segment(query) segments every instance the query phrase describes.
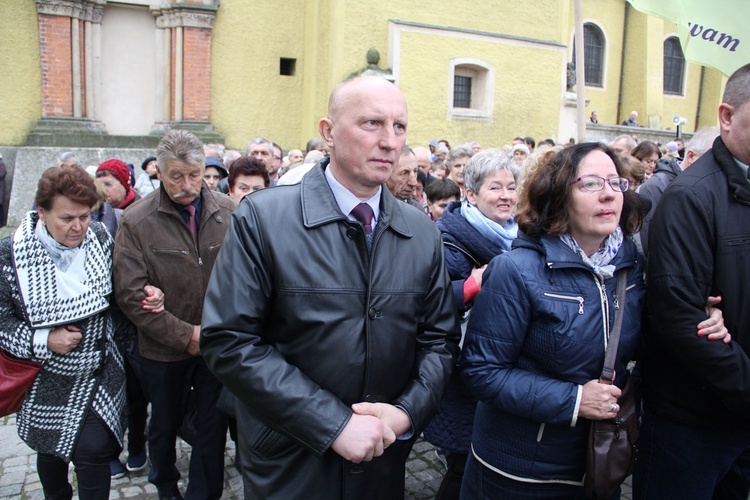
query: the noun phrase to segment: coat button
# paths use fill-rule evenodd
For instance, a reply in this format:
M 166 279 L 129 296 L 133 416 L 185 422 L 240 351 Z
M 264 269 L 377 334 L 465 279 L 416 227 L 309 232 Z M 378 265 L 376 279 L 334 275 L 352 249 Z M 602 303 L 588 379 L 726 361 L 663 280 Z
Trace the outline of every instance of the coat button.
M 368 315 L 371 320 L 373 320 L 380 317 L 381 316 L 381 312 L 375 308 L 374 307 L 370 309 Z
M 347 237 L 351 239 L 356 239 L 357 237 L 357 230 L 353 227 L 349 227 L 346 232 Z

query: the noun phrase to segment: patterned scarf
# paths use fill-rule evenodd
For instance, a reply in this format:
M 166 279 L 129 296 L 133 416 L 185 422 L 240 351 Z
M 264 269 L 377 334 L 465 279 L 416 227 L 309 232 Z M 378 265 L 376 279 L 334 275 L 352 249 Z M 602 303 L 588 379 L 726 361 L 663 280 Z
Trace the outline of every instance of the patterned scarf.
M 473 227 L 488 240 L 497 242 L 506 252 L 510 251 L 512 242 L 516 239 L 518 231 L 518 226 L 513 216 L 503 225 L 497 223 L 484 216 L 480 210 L 465 199 L 461 205 L 461 214 L 470 224 Z
M 93 231 L 89 229 L 78 251 L 70 258 L 65 272 L 54 261 L 61 261 L 62 256 L 52 257 L 59 249 L 52 248 L 52 252 L 37 236 L 38 214 L 33 211 L 28 213 L 15 233 L 13 239 L 13 256 L 18 282 L 25 308 L 33 328 L 47 328 L 63 324 L 68 324 L 87 318 L 104 310 L 109 306 L 108 296 L 112 293 L 111 272 L 111 261 Z
M 61 244 L 54 239 L 46 228 L 45 224 L 40 221 L 36 225 L 35 234 L 50 255 L 51 259 L 60 270 L 66 272 L 81 249 L 81 246 L 72 248 Z
M 579 255 L 584 263 L 601 279 L 613 278 L 616 267 L 610 263 L 618 252 L 623 242 L 623 234 L 619 225 L 618 225 L 615 231 L 605 239 L 599 249 L 591 256 L 587 256 L 570 233 L 559 236 L 561 240 L 578 255 Z

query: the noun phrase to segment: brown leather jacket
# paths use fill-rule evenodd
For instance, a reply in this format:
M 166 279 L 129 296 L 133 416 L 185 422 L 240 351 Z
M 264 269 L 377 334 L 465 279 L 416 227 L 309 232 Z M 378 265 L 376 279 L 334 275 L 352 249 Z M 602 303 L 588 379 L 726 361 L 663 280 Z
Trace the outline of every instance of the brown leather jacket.
M 199 231 L 199 251 L 197 252 L 189 229 L 163 188 L 135 203 L 123 213 L 115 241 L 113 279 L 117 301 L 122 310 L 137 328 L 141 354 L 146 358 L 159 361 L 175 361 L 190 358 L 186 350 L 192 335 L 194 325 L 200 325 L 204 297 L 210 274 L 236 204 L 228 196 L 210 191 L 204 183 L 201 190 L 202 204 Z M 160 288 L 165 294 L 165 311 L 155 314 L 143 310 L 141 302 L 144 298 L 143 288 L 147 283 Z

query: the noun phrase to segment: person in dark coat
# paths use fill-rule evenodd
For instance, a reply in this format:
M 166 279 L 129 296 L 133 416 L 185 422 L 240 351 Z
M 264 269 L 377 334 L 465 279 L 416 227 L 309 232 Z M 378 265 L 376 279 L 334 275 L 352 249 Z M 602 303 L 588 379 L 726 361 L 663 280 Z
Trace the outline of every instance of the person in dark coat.
M 727 81 L 722 102 L 718 111 L 720 135 L 695 164 L 675 177 L 659 201 L 651 224 L 648 269 L 648 335 L 644 336 L 643 374 L 644 386 L 644 410 L 639 457 L 634 476 L 634 493 L 642 498 L 747 498 L 750 480 L 750 310 L 747 300 L 750 275 L 750 190 L 748 171 L 750 159 L 750 63 L 736 71 Z M 706 343 L 694 338 L 694 323 L 705 315 L 702 305 L 708 296 L 721 294 L 725 322 L 734 339 L 730 344 Z
M 394 169 L 406 140 L 407 112 L 404 94 L 384 78 L 368 76 L 347 80 L 332 91 L 327 117 L 320 120 L 319 130 L 331 152 L 296 184 L 261 190 L 245 196 L 234 214 L 212 274 L 204 304 L 200 348 L 209 367 L 237 398 L 238 446 L 246 498 L 400 499 L 404 497 L 405 463 L 411 447 L 437 409 L 458 354 L 459 328 L 438 231 L 428 217 L 398 201 L 383 185 Z
M 520 169 L 501 150 L 489 149 L 474 155 L 467 163 L 464 172 L 467 200 L 451 203 L 436 224 L 441 233 L 445 249 L 446 267 L 451 278 L 456 308 L 463 317 L 464 326 L 474 298 L 481 288 L 482 274 L 488 263 L 497 255 L 509 251 L 517 233 L 517 225 L 513 216 L 517 202 L 516 188 Z M 447 470 L 435 499 L 458 499 L 464 470 L 470 447 L 476 401 L 470 394 L 461 380 L 459 372 L 455 370 L 438 412 L 425 430 L 425 438 L 440 449 L 446 460 Z

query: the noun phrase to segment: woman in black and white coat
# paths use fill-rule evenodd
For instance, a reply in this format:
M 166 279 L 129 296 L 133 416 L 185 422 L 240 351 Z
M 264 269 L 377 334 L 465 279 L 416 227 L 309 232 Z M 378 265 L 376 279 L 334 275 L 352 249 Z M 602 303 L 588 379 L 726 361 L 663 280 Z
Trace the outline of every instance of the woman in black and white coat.
M 125 389 L 123 359 L 114 337 L 114 328 L 110 311 L 112 238 L 101 224 L 90 222 L 90 213 L 98 198 L 93 179 L 78 165 L 48 168 L 39 181 L 36 199 L 37 211 L 30 211 L 14 234 L 0 241 L 0 348 L 19 358 L 36 360 L 44 363 L 22 406 L 17 418 L 19 436 L 37 453 L 37 468 L 46 498 L 72 498 L 72 490 L 67 475 L 69 462 L 73 461 L 78 481 L 78 493 L 81 500 L 109 498 L 110 479 L 109 460 L 118 455 L 122 445 Z M 163 296 L 160 291 L 148 308 L 160 307 Z

